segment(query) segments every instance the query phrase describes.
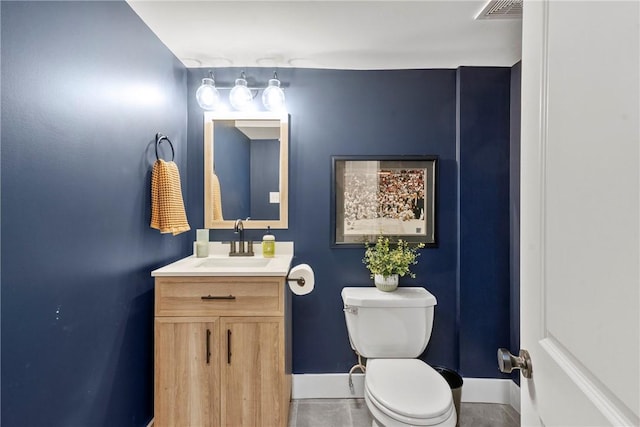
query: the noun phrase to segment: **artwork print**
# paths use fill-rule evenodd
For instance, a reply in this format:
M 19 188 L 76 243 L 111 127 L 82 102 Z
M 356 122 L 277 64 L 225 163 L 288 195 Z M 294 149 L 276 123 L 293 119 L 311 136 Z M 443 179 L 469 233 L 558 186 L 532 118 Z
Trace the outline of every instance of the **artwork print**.
M 334 245 L 361 244 L 366 241 L 374 241 L 376 236 L 381 235 L 389 236 L 396 240 L 400 238 L 407 241 L 423 242 L 428 245 L 435 246 L 435 198 L 436 158 L 423 156 L 416 158 L 390 159 L 345 158 L 333 157 L 334 179 L 334 201 L 335 211 L 331 218 L 335 223 Z

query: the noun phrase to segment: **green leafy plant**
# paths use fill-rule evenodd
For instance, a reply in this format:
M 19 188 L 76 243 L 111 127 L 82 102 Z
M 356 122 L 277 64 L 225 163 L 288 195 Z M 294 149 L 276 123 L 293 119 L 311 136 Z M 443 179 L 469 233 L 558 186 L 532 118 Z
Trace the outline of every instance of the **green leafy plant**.
M 410 271 L 410 266 L 417 264 L 417 258 L 421 254 L 417 251 L 425 246 L 422 242 L 412 247 L 405 241 L 400 238 L 394 248 L 390 242 L 389 238 L 379 235 L 375 244 L 365 242 L 365 255 L 362 261 L 370 271 L 372 279 L 377 274 L 387 277 L 394 274 L 401 276 L 409 275 L 411 278 L 415 278 L 415 274 Z

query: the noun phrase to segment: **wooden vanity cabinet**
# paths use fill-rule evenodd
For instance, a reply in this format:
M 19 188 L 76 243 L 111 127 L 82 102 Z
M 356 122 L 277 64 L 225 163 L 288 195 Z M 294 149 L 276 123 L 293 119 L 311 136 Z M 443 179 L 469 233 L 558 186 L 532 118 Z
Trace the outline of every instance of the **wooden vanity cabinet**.
M 291 345 L 290 308 L 291 294 L 283 277 L 156 277 L 155 298 L 155 342 L 154 427 L 176 426 L 229 427 L 287 426 L 291 388 Z
M 220 401 L 219 397 L 220 381 L 220 374 L 217 367 L 219 363 L 219 351 L 212 351 L 207 358 L 206 348 L 208 338 L 210 349 L 220 348 L 218 328 L 220 318 L 155 317 L 155 365 L 154 426 L 190 426 L 215 427 L 219 426 Z

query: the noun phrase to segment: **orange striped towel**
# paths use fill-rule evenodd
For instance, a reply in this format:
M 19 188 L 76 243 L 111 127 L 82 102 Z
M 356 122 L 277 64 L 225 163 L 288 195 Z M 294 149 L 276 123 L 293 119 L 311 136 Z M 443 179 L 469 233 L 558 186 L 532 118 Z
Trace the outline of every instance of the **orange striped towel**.
M 212 195 L 213 215 L 213 221 L 220 221 L 224 220 L 222 212 L 221 199 L 221 193 L 219 180 L 215 172 L 212 174 L 211 187 Z
M 187 220 L 182 196 L 179 172 L 177 166 L 174 162 L 167 162 L 160 159 L 155 162 L 152 170 L 151 195 L 151 228 L 158 229 L 162 233 L 171 233 L 175 235 L 191 230 Z

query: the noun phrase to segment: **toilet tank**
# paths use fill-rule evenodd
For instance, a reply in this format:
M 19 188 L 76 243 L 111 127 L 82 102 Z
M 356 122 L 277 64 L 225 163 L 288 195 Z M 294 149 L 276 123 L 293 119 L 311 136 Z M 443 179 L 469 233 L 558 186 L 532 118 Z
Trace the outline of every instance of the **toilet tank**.
M 434 307 L 437 303 L 436 298 L 424 288 L 416 287 L 401 287 L 392 292 L 383 292 L 374 287 L 344 287 L 341 293 L 344 305 L 344 312 L 351 345 L 359 354 L 367 358 L 416 358 L 424 351 L 430 338 L 433 324 Z

